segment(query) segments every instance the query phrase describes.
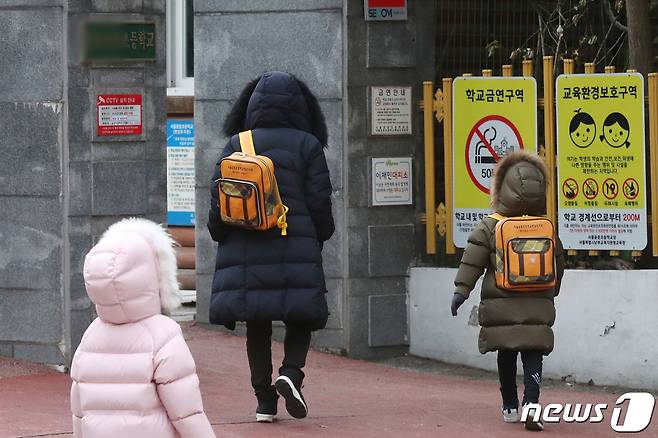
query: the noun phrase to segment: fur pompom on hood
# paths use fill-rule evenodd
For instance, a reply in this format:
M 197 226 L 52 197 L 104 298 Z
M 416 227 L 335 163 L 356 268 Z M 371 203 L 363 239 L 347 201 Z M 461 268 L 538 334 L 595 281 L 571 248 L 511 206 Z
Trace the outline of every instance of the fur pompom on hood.
M 160 305 L 162 313 L 168 314 L 181 305 L 181 301 L 177 276 L 177 264 L 174 246 L 178 246 L 167 231 L 160 225 L 148 220 L 140 218 L 126 218 L 109 227 L 103 235 L 101 240 L 108 239 L 113 239 L 118 236 L 126 234 L 134 234 L 143 238 L 153 250 L 156 258 Z
M 263 74 L 257 78 L 247 83 L 235 102 L 224 123 L 224 133 L 229 137 L 237 134 L 242 131 L 259 128 L 292 128 L 307 132 L 316 137 L 325 148 L 328 143 L 328 133 L 324 115 L 317 99 L 305 83 L 295 76 L 284 72 L 272 71 Z
M 546 192 L 548 177 L 548 172 L 544 161 L 538 156 L 522 151 L 518 151 L 507 155 L 498 162 L 494 171 L 490 195 L 491 199 L 491 205 L 496 212 L 506 216 L 533 215 L 543 215 L 546 211 Z

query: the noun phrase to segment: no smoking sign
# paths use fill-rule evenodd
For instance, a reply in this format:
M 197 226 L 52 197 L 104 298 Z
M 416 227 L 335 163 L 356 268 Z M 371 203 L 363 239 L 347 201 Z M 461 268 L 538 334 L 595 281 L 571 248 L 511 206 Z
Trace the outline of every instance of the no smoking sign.
M 489 194 L 495 166 L 497 162 L 509 153 L 523 149 L 523 143 L 518 130 L 511 121 L 501 115 L 490 115 L 481 119 L 474 125 L 467 138 L 466 148 L 466 163 L 468 172 L 471 179 L 482 192 Z
M 500 160 L 508 154 L 522 149 L 530 153 L 537 153 L 537 126 L 536 83 L 533 77 L 458 77 L 453 82 L 452 100 L 453 104 L 452 154 L 453 178 L 453 239 L 455 246 L 461 248 L 466 247 L 468 236 L 482 219 L 491 213 L 490 191 L 495 167 Z

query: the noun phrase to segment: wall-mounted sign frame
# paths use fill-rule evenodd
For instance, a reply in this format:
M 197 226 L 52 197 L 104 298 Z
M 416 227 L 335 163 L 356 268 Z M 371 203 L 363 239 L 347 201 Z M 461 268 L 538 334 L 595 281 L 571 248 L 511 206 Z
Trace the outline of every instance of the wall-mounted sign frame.
M 84 58 L 88 62 L 100 61 L 156 61 L 156 24 L 152 22 L 109 22 L 90 21 L 83 24 Z
M 195 145 L 194 120 L 190 118 L 184 119 L 168 119 L 166 128 L 167 138 L 167 224 L 175 226 L 195 226 Z
M 412 86 L 371 86 L 370 101 L 370 135 L 375 136 L 401 136 L 413 134 L 413 109 Z
M 98 136 L 142 135 L 143 127 L 142 121 L 143 117 L 142 94 L 98 94 L 96 98 L 97 114 L 98 112 L 96 131 Z
M 364 0 L 365 21 L 392 21 L 407 20 L 407 0 Z
M 413 171 L 412 157 L 396 157 L 392 158 L 372 158 L 372 206 L 409 205 L 413 203 L 412 177 Z

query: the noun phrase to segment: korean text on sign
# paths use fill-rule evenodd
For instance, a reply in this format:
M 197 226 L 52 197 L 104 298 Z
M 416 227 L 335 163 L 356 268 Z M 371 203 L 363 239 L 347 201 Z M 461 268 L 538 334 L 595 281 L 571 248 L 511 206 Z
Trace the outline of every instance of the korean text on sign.
M 558 229 L 565 248 L 588 250 L 642 250 L 647 244 L 647 225 L 646 203 L 643 79 L 640 74 L 561 75 L 557 80 L 558 193 L 559 198 Z
M 497 162 L 509 153 L 523 149 L 532 153 L 537 150 L 536 82 L 534 78 L 524 77 L 497 78 L 485 77 L 460 77 L 453 81 L 453 194 L 454 210 L 453 233 L 455 247 L 465 247 L 469 235 L 481 220 L 491 213 L 489 197 L 494 170 Z

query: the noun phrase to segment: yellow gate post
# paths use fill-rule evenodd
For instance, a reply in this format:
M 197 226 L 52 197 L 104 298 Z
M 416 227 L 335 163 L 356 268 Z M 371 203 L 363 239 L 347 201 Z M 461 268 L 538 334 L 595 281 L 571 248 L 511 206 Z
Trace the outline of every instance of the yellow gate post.
M 564 74 L 573 74 L 574 72 L 574 60 L 572 59 L 564 59 L 563 62 L 563 68 Z M 577 254 L 577 250 L 576 250 L 571 249 L 567 251 L 567 255 L 572 256 L 578 255 Z
M 650 141 L 650 154 L 651 188 L 652 216 L 651 220 L 652 242 L 652 252 L 654 257 L 658 257 L 658 115 L 657 111 L 658 99 L 658 73 L 649 73 L 648 77 L 649 99 Z
M 614 65 L 604 66 L 604 73 L 609 74 L 613 74 L 616 72 L 616 68 Z M 612 257 L 617 257 L 621 255 L 621 252 L 618 250 L 610 250 L 608 254 Z
M 452 151 L 452 78 L 443 78 L 442 82 L 443 86 L 443 122 L 444 144 L 444 173 L 445 195 L 446 217 L 446 254 L 456 254 L 453 238 L 453 170 L 452 166 L 453 162 Z
M 424 151 L 425 191 L 426 233 L 426 250 L 427 254 L 436 254 L 436 220 L 435 211 L 436 207 L 435 188 L 435 160 L 434 127 L 434 119 L 433 115 L 434 111 L 433 85 L 433 81 L 423 81 L 423 102 L 424 124 Z
M 631 252 L 631 256 L 635 258 L 638 258 L 642 256 L 643 252 L 644 251 L 635 250 Z M 637 70 L 635 69 L 627 69 L 626 72 L 629 73 L 637 73 Z M 649 158 L 651 161 L 651 154 Z
M 555 188 L 556 180 L 555 151 L 555 116 L 554 93 L 553 56 L 543 56 L 543 63 L 544 93 L 544 114 L 545 144 L 545 160 L 548 168 L 549 176 L 547 191 L 547 217 L 556 224 L 556 192 Z
M 585 63 L 584 68 L 585 74 L 595 74 L 596 72 L 596 66 L 595 64 L 590 62 L 591 63 Z M 588 253 L 589 256 L 599 256 L 600 252 L 597 250 L 589 250 Z

